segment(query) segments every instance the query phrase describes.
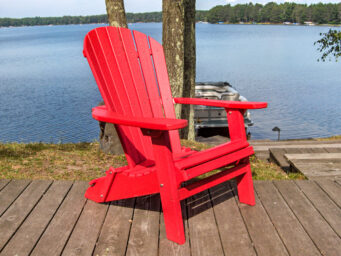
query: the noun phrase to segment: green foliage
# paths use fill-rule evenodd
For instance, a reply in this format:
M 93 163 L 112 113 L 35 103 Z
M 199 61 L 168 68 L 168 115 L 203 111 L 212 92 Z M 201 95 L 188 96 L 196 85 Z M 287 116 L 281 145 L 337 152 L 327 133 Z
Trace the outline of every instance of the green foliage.
M 126 14 L 127 18 L 127 22 L 129 23 L 148 22 L 162 22 L 162 13 L 160 12 L 149 12 L 145 13 L 128 13 Z
M 0 18 L 0 26 L 4 27 L 15 26 L 25 26 L 48 25 L 59 25 L 78 24 L 101 23 L 108 23 L 107 16 L 108 15 L 95 15 L 93 16 L 74 16 L 52 17 L 42 17 L 24 18 L 20 19 L 4 18 Z
M 329 60 L 331 60 L 331 56 L 335 57 L 336 62 L 341 55 L 341 31 L 333 30 L 335 29 L 331 29 L 326 33 L 320 33 L 320 35 L 324 37 L 314 43 L 315 45 L 317 44 L 319 45 L 318 49 L 322 54 L 322 55 L 319 60 L 325 61 L 329 55 Z
M 25 26 L 48 25 L 57 25 L 80 24 L 103 23 L 108 23 L 108 19 L 106 14 L 104 15 L 82 16 L 74 16 L 52 17 L 38 17 L 17 19 L 7 18 L 0 18 L 0 27 L 19 26 Z M 127 13 L 127 22 L 131 23 L 133 22 L 137 23 L 138 22 L 162 22 L 162 12 L 150 12 L 148 13 Z
M 195 16 L 196 21 L 205 21 L 206 23 L 207 19 L 207 15 L 208 11 L 196 10 L 196 18 Z
M 286 22 L 299 23 L 303 23 L 306 21 L 311 21 L 318 24 L 341 24 L 341 3 L 337 4 L 313 4 L 309 6 L 305 4 L 299 4 L 286 2 L 278 5 L 276 2 L 270 2 L 265 5 L 248 3 L 250 4 L 238 4 L 232 7 L 231 4 L 216 6 L 209 10 L 207 14 L 207 21 L 211 23 L 223 22 L 228 23 L 248 22 L 249 23 L 257 22 L 266 23 L 281 23 Z
M 95 15 L 93 16 L 74 16 L 52 17 L 38 17 L 17 19 L 7 18 L 0 18 L 0 27 L 21 26 L 51 25 L 57 25 L 80 24 L 103 23 L 108 23 L 107 15 Z M 127 13 L 126 15 L 128 23 L 149 22 L 162 22 L 162 12 L 148 12 L 146 13 Z M 208 11 L 196 11 L 196 21 L 206 21 Z

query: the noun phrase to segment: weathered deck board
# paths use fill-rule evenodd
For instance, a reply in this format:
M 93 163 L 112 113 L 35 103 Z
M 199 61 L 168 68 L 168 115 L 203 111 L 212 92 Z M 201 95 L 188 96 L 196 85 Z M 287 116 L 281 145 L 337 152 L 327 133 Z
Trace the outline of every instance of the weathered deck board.
M 266 160 L 270 158 L 269 151 L 270 148 L 284 148 L 290 150 L 288 153 L 298 153 L 291 150 L 291 149 L 295 150 L 296 149 L 304 149 L 308 147 L 308 151 L 312 152 L 316 152 L 316 150 L 320 150 L 329 152 L 329 148 L 325 148 L 324 145 L 327 145 L 332 150 L 340 150 L 332 152 L 341 152 L 341 147 L 337 148 L 337 144 L 340 144 L 341 140 L 323 141 L 310 140 L 306 140 L 274 141 L 267 141 L 249 140 L 250 144 L 254 147 L 256 157 L 260 156 L 260 159 Z M 320 148 L 316 148 L 317 145 Z
M 308 150 L 308 152 L 311 151 L 311 153 L 328 153 L 327 149 L 325 148 L 310 148 L 312 149 Z
M 262 151 L 267 150 L 270 148 L 286 148 L 284 149 L 291 148 L 299 148 L 303 149 L 310 148 L 326 148 L 328 151 L 328 148 L 341 148 L 341 144 L 340 142 L 336 143 L 324 143 L 322 144 L 313 142 L 315 143 L 311 144 L 313 143 L 305 144 L 295 144 L 291 143 L 287 144 L 278 144 L 276 143 L 272 145 L 255 145 L 254 148 L 255 151 Z
M 30 183 L 30 181 L 26 180 L 12 180 L 0 193 L 0 203 L 1 201 L 0 208 L 0 216 L 4 215 L 3 214 L 7 209 Z
M 273 225 L 269 217 L 263 207 L 260 200 L 255 193 L 256 202 L 256 206 L 251 207 L 247 205 L 238 203 L 239 206 L 244 219 L 248 230 L 255 247 L 256 251 L 258 255 L 269 256 L 278 255 L 276 256 L 285 255 L 289 255 L 281 239 Z
M 261 160 L 268 161 L 269 159 L 269 151 L 267 150 L 263 151 L 256 151 L 255 154 L 256 157 Z
M 285 155 L 289 153 L 292 154 L 300 154 L 310 149 L 307 148 L 269 148 L 270 156 L 270 160 L 278 165 L 284 170 L 288 172 L 289 170 L 290 172 L 290 165 Z
M 341 147 L 336 147 L 341 144 L 318 144 L 320 143 L 298 145 L 294 144 L 272 143 L 271 145 L 267 145 L 269 149 L 270 160 L 280 166 L 283 170 L 287 172 L 289 171 L 300 172 L 310 179 L 315 179 L 318 177 L 334 178 L 340 176 L 341 178 Z M 258 147 L 264 147 L 262 146 L 255 146 Z M 257 152 L 256 148 L 254 152 Z
M 259 182 L 255 182 L 255 188 L 258 195 L 267 213 L 270 217 L 272 222 L 279 234 L 286 247 L 291 255 L 320 255 L 318 250 L 293 213 L 287 205 L 282 197 L 278 191 L 275 187 L 271 182 Z
M 131 198 L 133 199 L 122 200 L 111 203 L 100 235 L 95 249 L 94 255 L 124 255 L 128 241 L 132 221 L 135 202 L 135 198 Z
M 299 189 L 297 185 L 292 181 L 285 181 L 277 182 L 276 180 L 275 184 L 284 198 L 286 202 L 294 213 L 297 218 L 306 231 L 312 239 L 319 249 L 322 255 L 338 256 L 341 251 L 341 240 L 333 230 L 316 209 L 307 198 Z
M 308 148 L 303 148 L 305 149 L 299 148 L 285 148 L 286 155 L 287 154 L 300 154 L 308 151 L 310 149 Z
M 109 255 L 242 255 L 256 255 L 260 256 L 275 255 L 339 255 L 341 250 L 341 215 L 340 204 L 341 184 L 336 181 L 322 179 L 314 181 L 255 181 L 256 206 L 250 206 L 238 203 L 235 182 L 227 182 L 203 192 L 182 202 L 186 239 L 184 246 L 167 241 L 159 196 L 155 195 L 120 201 L 109 204 L 98 204 L 84 199 L 84 192 L 87 186 L 86 182 L 40 181 L 33 181 L 18 195 L 13 197 L 9 207 L 0 218 L 0 255 Z
M 30 254 L 33 256 L 47 255 L 51 256 L 60 255 L 63 250 L 66 243 L 75 225 L 84 206 L 85 202 L 84 194 L 85 190 L 88 186 L 87 182 L 78 182 L 76 181 L 71 188 L 69 192 L 52 220 L 42 236 L 39 240 L 32 253 Z
M 150 196 L 140 197 L 136 199 L 133 221 L 130 233 L 126 255 L 132 256 L 143 255 L 148 255 L 150 256 L 157 255 L 158 247 L 159 228 L 160 208 L 160 199 L 159 195 L 152 195 Z
M 288 171 L 289 165 L 287 161 L 284 156 L 286 153 L 285 149 L 279 148 L 271 148 L 269 149 L 270 153 L 270 160 L 278 165 L 286 171 Z
M 31 252 L 39 238 L 45 229 L 62 201 L 70 188 L 72 184 L 71 182 L 61 181 L 55 181 L 50 187 L 30 214 L 25 221 L 11 239 L 2 252 L 4 256 L 5 255 L 27 255 Z
M 311 202 L 333 229 L 341 238 L 341 210 L 328 196 L 315 182 L 311 181 L 296 181 L 296 183 Z
M 0 180 L 0 191 L 12 180 L 4 179 L 2 180 Z
M 256 146 L 266 146 L 270 147 L 274 145 L 279 146 L 285 147 L 287 145 L 310 145 L 327 144 L 340 144 L 341 142 L 341 140 L 336 140 L 322 141 L 307 139 L 309 140 L 282 140 L 278 141 L 270 140 L 251 140 L 249 141 L 251 145 Z
M 278 148 L 274 147 L 276 148 L 269 148 L 270 154 L 270 160 L 280 166 L 283 170 L 287 171 L 291 170 L 292 171 L 301 171 L 292 167 L 296 167 L 295 166 L 291 166 L 291 161 L 295 160 L 293 161 L 304 159 L 315 159 L 313 160 L 325 158 L 326 159 L 336 159 L 340 156 L 336 156 L 336 154 L 329 154 L 325 148 L 290 148 Z
M 191 246 L 192 254 L 193 256 L 200 255 L 215 255 L 217 256 L 224 255 L 223 250 L 220 239 L 219 232 L 216 225 L 215 217 L 213 212 L 212 205 L 209 194 L 206 190 L 187 199 L 189 230 Z
M 335 182 L 331 180 L 325 179 L 320 179 L 316 180 L 317 184 L 324 190 L 335 203 L 341 208 L 341 186 Z
M 256 255 L 256 253 L 251 241 L 251 240 L 238 207 L 236 203 L 232 189 L 229 183 L 225 183 L 210 189 L 210 195 L 212 200 L 214 212 L 218 228 L 221 238 L 222 245 L 225 253 L 225 255 L 248 256 Z M 231 230 L 233 230 L 233 235 L 231 235 Z
M 62 255 L 69 256 L 77 255 L 82 256 L 92 255 L 99 234 L 106 214 L 108 209 L 109 204 L 99 204 L 88 200 L 85 205 L 83 210 L 70 237 L 62 254 Z
M 311 179 L 314 179 L 320 177 L 330 177 L 341 176 L 341 164 L 340 160 L 336 159 L 292 159 L 294 160 L 289 160 L 291 167 L 296 170 L 302 173 L 307 177 Z
M 303 173 L 307 177 L 311 179 L 315 179 L 317 177 L 330 177 L 341 176 L 341 153 L 330 153 L 324 148 L 307 148 L 305 149 L 300 149 L 304 152 L 299 153 L 295 152 L 290 152 L 290 150 L 286 149 L 287 152 L 284 157 L 290 165 L 290 169 L 296 171 Z
M 329 148 L 325 148 L 327 152 L 332 153 L 341 153 L 341 147 L 333 147 L 335 148 L 331 147 Z
M 293 160 L 302 160 L 323 159 L 332 159 L 336 160 L 341 159 L 341 153 L 305 153 L 297 154 L 287 153 L 284 155 L 286 159 Z
M 27 216 L 39 201 L 43 194 L 48 188 L 52 182 L 50 181 L 33 181 L 21 195 L 0 218 L 0 233 L 1 231 L 0 240 L 0 253 L 3 248 L 11 237 L 14 235 L 17 229 L 23 222 Z

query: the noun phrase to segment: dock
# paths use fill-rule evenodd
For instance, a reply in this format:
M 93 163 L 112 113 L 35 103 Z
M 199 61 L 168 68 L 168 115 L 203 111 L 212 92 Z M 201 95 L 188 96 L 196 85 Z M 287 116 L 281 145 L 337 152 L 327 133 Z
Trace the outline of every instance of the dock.
M 313 180 L 279 181 L 255 181 L 256 206 L 250 206 L 238 203 L 234 181 L 230 181 L 196 195 L 183 201 L 183 212 L 186 235 L 186 243 L 180 246 L 166 239 L 165 230 L 159 195 L 154 195 L 101 204 L 84 199 L 84 192 L 88 185 L 84 181 L 14 180 L 0 180 L 0 255 L 95 255 L 146 255 L 150 256 L 157 255 L 234 255 L 245 256 L 256 255 L 260 256 L 287 255 L 318 255 L 339 256 L 341 252 L 341 179 L 317 179 Z
M 312 140 L 296 140 L 294 141 L 252 141 L 250 142 L 253 146 L 257 157 L 264 160 L 268 160 L 277 164 L 286 172 L 301 172 L 309 179 L 329 178 L 333 179 L 341 176 L 341 140 L 320 141 Z

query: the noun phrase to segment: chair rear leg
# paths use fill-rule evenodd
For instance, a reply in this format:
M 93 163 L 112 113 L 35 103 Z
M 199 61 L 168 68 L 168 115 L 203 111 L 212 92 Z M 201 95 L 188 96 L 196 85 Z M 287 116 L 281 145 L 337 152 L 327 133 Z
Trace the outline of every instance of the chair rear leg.
M 254 190 L 253 186 L 252 175 L 250 166 L 250 162 L 245 166 L 246 172 L 242 175 L 237 177 L 237 186 L 239 201 L 246 204 L 251 205 L 255 205 L 255 201 Z

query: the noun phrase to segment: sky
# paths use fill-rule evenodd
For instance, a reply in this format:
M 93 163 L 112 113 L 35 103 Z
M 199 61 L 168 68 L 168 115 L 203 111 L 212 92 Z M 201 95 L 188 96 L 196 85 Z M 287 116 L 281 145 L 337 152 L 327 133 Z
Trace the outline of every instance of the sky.
M 73 16 L 80 15 L 93 15 L 104 14 L 106 13 L 105 4 L 105 0 L 0 0 L 0 17 L 20 18 L 25 17 L 33 17 L 37 16 L 44 17 L 69 15 Z M 126 12 L 144 12 L 161 11 L 162 7 L 162 0 L 124 0 Z M 264 4 L 271 1 L 267 0 L 257 0 L 255 1 L 251 0 L 196 0 L 196 10 L 207 10 L 217 5 L 224 5 L 228 3 L 234 5 L 240 3 L 259 3 Z M 306 3 L 308 4 L 321 2 L 326 3 L 337 3 L 341 0 L 290 0 L 287 2 Z M 282 3 L 286 0 L 274 0 L 273 2 Z

